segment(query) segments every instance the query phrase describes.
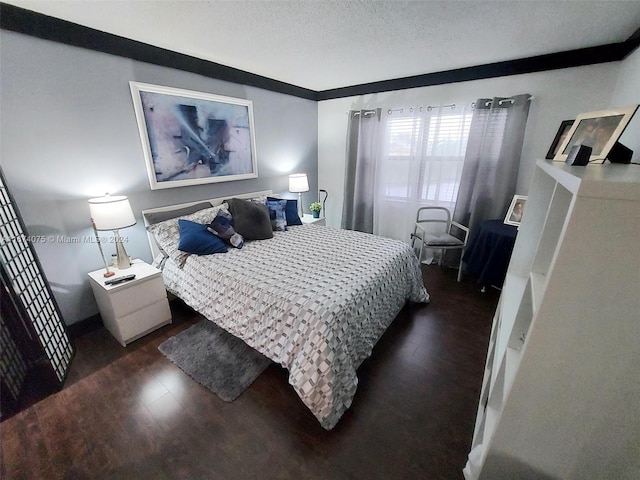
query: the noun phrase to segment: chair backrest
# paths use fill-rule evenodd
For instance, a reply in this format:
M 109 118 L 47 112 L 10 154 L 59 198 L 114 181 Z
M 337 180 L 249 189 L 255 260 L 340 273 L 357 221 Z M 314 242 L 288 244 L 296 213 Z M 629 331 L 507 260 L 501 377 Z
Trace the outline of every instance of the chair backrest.
M 429 207 L 422 207 L 417 210 L 416 219 L 416 223 L 442 223 L 446 225 L 446 230 L 448 231 L 450 227 L 451 223 L 451 215 L 449 210 L 444 207 L 431 206 Z

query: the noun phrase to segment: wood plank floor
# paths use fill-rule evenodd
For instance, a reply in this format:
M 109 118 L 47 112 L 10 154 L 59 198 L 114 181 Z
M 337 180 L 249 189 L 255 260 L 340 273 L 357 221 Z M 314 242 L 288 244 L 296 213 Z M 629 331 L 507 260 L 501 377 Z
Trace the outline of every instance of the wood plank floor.
M 288 384 L 286 371 L 272 364 L 236 401 L 227 404 L 186 376 L 157 350 L 159 344 L 202 318 L 179 302 L 172 302 L 175 323 L 123 348 L 102 328 L 76 339 L 77 353 L 64 389 L 1 423 L 1 479 L 367 479 L 461 479 L 472 436 L 493 312 L 497 303 L 498 291 L 481 292 L 472 280 L 455 283 L 455 271 L 431 266 L 423 268 L 424 281 L 431 296 L 431 304 L 405 307 L 358 371 L 360 385 L 352 405 L 333 431 L 324 431 Z

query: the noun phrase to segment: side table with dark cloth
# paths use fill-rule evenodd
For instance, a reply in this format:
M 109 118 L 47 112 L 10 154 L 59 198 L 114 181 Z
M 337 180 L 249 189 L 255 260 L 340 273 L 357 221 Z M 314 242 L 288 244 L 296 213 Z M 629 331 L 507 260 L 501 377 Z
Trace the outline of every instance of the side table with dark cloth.
M 478 231 L 474 236 L 467 247 L 463 258 L 465 273 L 477 278 L 478 282 L 483 288 L 489 286 L 502 287 L 506 274 L 510 258 L 514 245 L 517 232 L 517 227 L 510 225 L 504 224 L 502 220 L 487 220 L 481 224 Z

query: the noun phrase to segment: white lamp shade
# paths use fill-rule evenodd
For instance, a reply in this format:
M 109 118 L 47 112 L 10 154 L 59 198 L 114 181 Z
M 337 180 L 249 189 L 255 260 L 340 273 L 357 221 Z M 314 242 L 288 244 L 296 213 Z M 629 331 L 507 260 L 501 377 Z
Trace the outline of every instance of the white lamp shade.
M 94 198 L 89 200 L 91 217 L 97 230 L 115 230 L 125 228 L 134 225 L 136 221 L 127 197 L 125 196 L 111 196 L 107 194 L 105 197 Z
M 289 177 L 289 192 L 296 193 L 305 192 L 309 191 L 309 186 L 307 176 L 306 174 L 290 174 Z

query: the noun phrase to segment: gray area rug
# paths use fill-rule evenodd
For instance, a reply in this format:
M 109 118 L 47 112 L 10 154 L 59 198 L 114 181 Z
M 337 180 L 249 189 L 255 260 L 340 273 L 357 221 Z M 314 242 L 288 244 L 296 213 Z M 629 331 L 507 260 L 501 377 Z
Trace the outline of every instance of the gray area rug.
M 220 398 L 225 401 L 230 402 L 237 398 L 267 368 L 271 361 L 238 338 L 230 334 L 210 321 L 205 319 L 162 343 L 158 348 L 163 354 L 197 382 L 211 390 Z

